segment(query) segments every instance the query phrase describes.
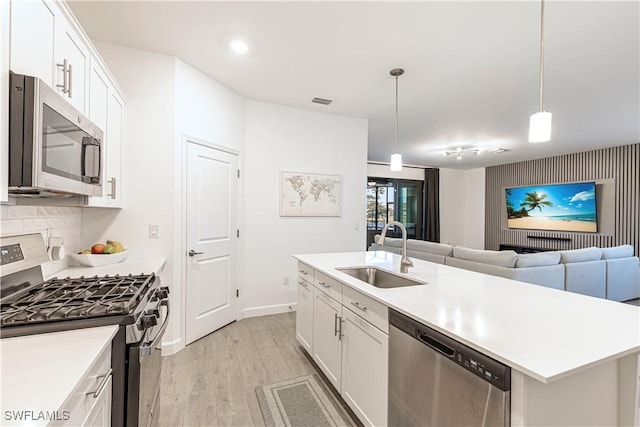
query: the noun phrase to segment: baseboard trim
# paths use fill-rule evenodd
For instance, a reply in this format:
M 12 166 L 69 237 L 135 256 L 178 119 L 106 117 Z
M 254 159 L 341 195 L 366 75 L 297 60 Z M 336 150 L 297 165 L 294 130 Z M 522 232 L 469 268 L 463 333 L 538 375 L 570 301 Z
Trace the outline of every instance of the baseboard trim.
M 241 310 L 239 319 L 268 315 L 284 313 L 292 311 L 296 311 L 297 303 L 293 302 L 294 303 L 289 303 L 273 305 L 255 307 L 245 308 Z
M 185 347 L 183 343 L 182 338 L 178 338 L 174 340 L 169 342 L 162 341 L 162 356 L 172 355 L 177 353 Z

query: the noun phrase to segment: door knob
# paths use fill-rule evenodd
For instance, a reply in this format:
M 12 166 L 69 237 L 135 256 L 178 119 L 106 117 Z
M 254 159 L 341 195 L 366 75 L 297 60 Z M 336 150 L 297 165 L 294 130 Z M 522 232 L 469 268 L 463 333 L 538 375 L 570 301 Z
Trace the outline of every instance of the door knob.
M 189 250 L 188 254 L 191 258 L 192 257 L 198 254 L 203 254 L 203 252 L 197 252 L 192 249 L 190 250 Z

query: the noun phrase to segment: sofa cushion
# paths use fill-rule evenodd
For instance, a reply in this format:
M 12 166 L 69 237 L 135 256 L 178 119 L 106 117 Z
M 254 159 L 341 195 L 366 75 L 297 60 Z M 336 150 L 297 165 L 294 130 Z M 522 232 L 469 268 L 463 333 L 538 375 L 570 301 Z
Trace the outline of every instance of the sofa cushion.
M 602 249 L 595 247 L 588 247 L 590 248 L 576 249 L 574 250 L 560 251 L 561 259 L 561 263 L 575 263 L 593 261 L 600 260 L 602 256 Z
M 385 237 L 384 242 L 384 246 L 397 247 L 401 247 L 402 243 L 402 239 L 401 238 L 397 238 Z M 374 243 L 378 243 L 381 237 L 381 235 L 379 234 L 374 236 Z
M 515 266 L 517 268 L 531 267 L 535 267 L 553 265 L 559 264 L 560 260 L 560 253 L 556 252 L 538 252 L 540 253 L 522 254 L 518 254 Z
M 493 265 L 511 268 L 515 266 L 517 255 L 516 251 L 500 251 L 480 250 L 472 249 L 460 246 L 456 246 L 453 250 L 453 257 L 483 263 Z
M 634 247 L 631 245 L 622 245 L 614 247 L 606 248 L 602 248 L 602 259 L 614 259 L 621 258 L 632 257 L 634 252 Z
M 412 239 L 407 241 L 407 248 L 415 251 L 424 252 L 445 256 L 450 256 L 454 248 L 450 245 L 432 242 Z

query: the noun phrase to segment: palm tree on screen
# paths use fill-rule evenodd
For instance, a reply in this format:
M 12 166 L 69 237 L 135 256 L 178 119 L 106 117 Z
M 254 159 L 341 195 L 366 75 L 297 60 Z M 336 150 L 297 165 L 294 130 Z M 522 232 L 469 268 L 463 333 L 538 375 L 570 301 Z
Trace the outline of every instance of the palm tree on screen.
M 545 200 L 547 196 L 546 194 L 540 194 L 535 191 L 532 192 L 528 193 L 527 192 L 523 202 L 519 204 L 521 207 L 525 207 L 526 211 L 529 212 L 537 208 L 542 212 L 542 206 L 553 206 L 552 202 Z

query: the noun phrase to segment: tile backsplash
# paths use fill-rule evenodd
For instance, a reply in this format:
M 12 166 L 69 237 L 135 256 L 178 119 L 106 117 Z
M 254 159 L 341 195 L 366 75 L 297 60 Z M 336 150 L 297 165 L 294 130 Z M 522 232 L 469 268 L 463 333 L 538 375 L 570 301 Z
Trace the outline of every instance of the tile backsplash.
M 40 232 L 46 244 L 48 237 L 63 237 L 64 245 L 66 253 L 81 251 L 82 208 L 74 207 L 7 205 L 1 205 L 0 210 L 0 236 L 7 236 Z M 45 277 L 54 274 L 68 266 L 68 258 L 58 262 L 48 262 L 43 265 L 43 273 Z

